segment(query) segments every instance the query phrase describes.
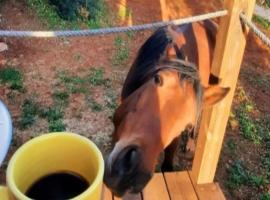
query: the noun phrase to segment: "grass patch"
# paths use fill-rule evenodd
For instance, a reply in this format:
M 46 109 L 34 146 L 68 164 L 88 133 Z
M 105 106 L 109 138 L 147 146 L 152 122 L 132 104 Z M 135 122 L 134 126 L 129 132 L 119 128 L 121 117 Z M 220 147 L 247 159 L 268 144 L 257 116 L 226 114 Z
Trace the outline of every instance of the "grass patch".
M 68 92 L 64 91 L 55 91 L 53 94 L 54 101 L 59 105 L 61 106 L 65 106 L 68 105 L 69 101 L 69 96 Z
M 82 77 L 69 75 L 67 72 L 63 71 L 62 71 L 58 73 L 58 78 L 59 78 L 62 85 L 64 85 L 65 89 L 66 92 L 70 94 L 73 93 L 86 93 L 86 91 L 87 91 L 85 86 L 86 80 L 83 78 Z
M 89 83 L 93 86 L 97 86 L 106 84 L 106 80 L 104 78 L 104 70 L 100 68 L 91 68 L 90 73 L 88 77 L 88 79 Z
M 39 18 L 49 26 L 49 28 L 56 29 L 56 28 L 67 29 L 67 28 L 72 29 L 79 29 L 82 24 L 86 24 L 90 28 L 98 28 L 107 25 L 108 21 L 107 10 L 104 0 L 85 0 L 85 4 L 81 1 L 61 0 L 27 0 L 29 7 L 33 9 L 37 14 Z
M 59 72 L 57 76 L 60 80 L 60 84 L 64 86 L 67 93 L 82 93 L 86 94 L 88 90 L 89 92 L 93 86 L 101 86 L 110 87 L 111 83 L 110 79 L 105 79 L 104 76 L 104 70 L 101 68 L 91 68 L 90 73 L 83 77 L 77 76 L 73 76 L 64 71 Z
M 264 185 L 268 183 L 267 179 L 264 177 L 253 174 L 246 169 L 240 161 L 237 161 L 233 163 L 227 171 L 229 176 L 228 175 L 228 180 L 225 182 L 226 186 L 230 189 L 235 189 L 242 185 L 250 185 L 258 187 Z
M 254 70 L 248 69 L 250 70 L 244 69 L 242 72 L 243 77 L 247 80 L 253 85 L 258 88 L 263 89 L 270 93 L 270 75 L 268 74 L 260 74 Z
M 265 192 L 266 193 L 260 194 L 259 199 L 260 200 L 270 200 L 270 194 Z
M 105 98 L 106 106 L 109 110 L 113 110 L 113 111 L 118 107 L 117 98 L 116 94 L 111 90 L 107 90 Z
M 103 110 L 103 106 L 95 101 L 93 98 L 89 97 L 87 99 L 87 103 L 93 112 L 99 112 Z
M 124 64 L 127 60 L 129 56 L 129 49 L 127 41 L 126 41 L 120 36 L 116 36 L 115 39 L 114 44 L 116 48 L 116 51 L 112 59 L 112 64 L 116 66 L 119 66 Z
M 62 19 L 60 17 L 57 13 L 55 8 L 49 4 L 47 0 L 27 0 L 27 3 L 31 9 L 32 8 L 36 12 L 39 18 L 49 26 L 49 28 L 53 29 L 58 28 L 64 29 L 65 28 L 79 28 L 78 23 L 79 22 L 69 22 Z
M 257 23 L 261 25 L 261 26 L 267 30 L 270 30 L 270 22 L 267 20 L 257 15 L 253 15 L 253 16 L 252 20 Z
M 63 122 L 64 113 L 63 111 L 63 107 L 61 107 L 55 103 L 55 105 L 50 107 L 43 107 L 39 105 L 32 99 L 27 99 L 23 102 L 22 107 L 22 113 L 19 122 L 19 128 L 24 129 L 28 128 L 34 124 L 38 118 L 39 117 L 43 118 L 47 120 L 49 124 L 49 131 L 52 132 L 63 131 L 65 130 L 65 126 Z
M 251 141 L 256 144 L 260 144 L 262 140 L 262 137 L 261 128 L 257 122 L 252 119 L 249 115 L 249 114 L 254 108 L 251 104 L 247 103 L 244 103 L 238 107 L 235 112 L 236 112 L 235 115 L 237 119 L 239 122 L 240 127 L 240 131 L 243 137 Z
M 37 120 L 38 106 L 34 101 L 35 100 L 30 99 L 26 99 L 23 103 L 21 109 L 22 109 L 20 118 L 19 123 L 19 128 L 21 129 L 25 129 L 33 125 L 36 121 Z
M 54 132 L 65 131 L 65 124 L 63 122 L 64 113 L 62 108 L 58 106 L 54 105 L 54 106 L 46 108 L 44 108 L 41 110 L 40 111 L 40 116 L 48 121 L 49 125 L 49 130 L 50 132 Z
M 260 122 L 262 129 L 263 134 L 264 132 L 264 138 L 266 150 L 265 155 L 263 157 L 263 165 L 265 169 L 267 177 L 270 179 L 270 116 L 265 116 Z
M 127 37 L 130 39 L 134 39 L 134 38 L 136 34 L 136 32 L 134 31 L 129 31 L 127 32 L 126 33 Z
M 110 94 L 105 96 L 106 104 L 107 105 L 102 105 L 98 103 L 90 96 L 93 89 L 93 88 L 97 86 L 102 87 L 106 90 L 111 89 L 111 84 L 112 84 L 110 80 L 105 78 L 104 75 L 104 69 L 100 68 L 91 68 L 89 72 L 89 73 L 84 76 L 73 76 L 64 71 L 59 72 L 57 75 L 60 82 L 60 87 L 65 88 L 59 92 L 58 92 L 54 94 L 54 98 L 56 102 L 65 103 L 67 102 L 70 95 L 70 94 L 75 93 L 82 93 L 86 95 L 87 97 L 85 98 L 86 102 L 93 112 L 98 112 L 102 111 L 105 107 L 115 107 L 114 102 L 114 96 Z
M 0 84 L 4 84 L 8 85 L 9 88 L 15 90 L 22 90 L 23 88 L 23 76 L 22 74 L 19 70 L 12 67 L 6 67 L 1 69 L 0 70 Z
M 229 150 L 231 153 L 235 153 L 237 148 L 237 146 L 233 139 L 231 138 L 227 141 L 226 145 Z

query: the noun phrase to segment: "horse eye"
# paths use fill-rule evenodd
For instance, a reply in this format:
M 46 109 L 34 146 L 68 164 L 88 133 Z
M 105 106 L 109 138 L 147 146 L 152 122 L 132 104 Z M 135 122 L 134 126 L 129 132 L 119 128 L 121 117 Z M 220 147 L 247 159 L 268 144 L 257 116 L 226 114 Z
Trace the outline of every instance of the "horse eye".
M 154 80 L 156 85 L 162 86 L 163 82 L 161 76 L 159 75 L 155 75 Z

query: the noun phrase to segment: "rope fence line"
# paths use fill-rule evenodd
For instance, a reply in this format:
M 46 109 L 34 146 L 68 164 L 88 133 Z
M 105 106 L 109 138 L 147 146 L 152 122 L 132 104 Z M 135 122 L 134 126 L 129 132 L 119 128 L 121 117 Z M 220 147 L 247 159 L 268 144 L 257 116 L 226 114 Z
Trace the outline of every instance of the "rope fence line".
M 258 27 L 247 18 L 244 13 L 240 13 L 240 19 L 255 33 L 269 48 L 270 46 L 270 38 L 260 30 L 259 31 Z
M 67 37 L 84 36 L 88 36 L 103 35 L 115 33 L 120 33 L 132 31 L 140 31 L 148 29 L 155 29 L 163 27 L 170 25 L 178 25 L 191 23 L 213 18 L 225 16 L 228 14 L 228 10 L 221 10 L 219 11 L 213 12 L 205 14 L 179 19 L 174 20 L 157 22 L 139 25 L 120 27 L 103 28 L 97 29 L 75 30 L 51 31 L 26 31 L 4 30 L 0 30 L 0 37 L 28 37 L 43 38 L 48 37 L 46 38 L 53 37 Z M 240 19 L 270 48 L 270 39 L 263 32 L 259 30 L 255 24 L 246 17 L 244 13 L 240 13 Z
M 167 21 L 151 23 L 147 24 L 138 25 L 122 27 L 103 28 L 97 29 L 77 30 L 55 31 L 24 31 L 4 30 L 0 30 L 0 37 L 54 37 L 63 37 L 86 36 L 103 35 L 107 34 L 118 33 L 133 31 L 140 31 L 148 29 L 154 29 L 164 27 L 170 25 L 178 25 L 191 23 L 213 18 L 219 17 L 227 15 L 228 11 L 226 10 L 220 10 L 222 11 L 218 11 L 210 13 L 179 19 Z

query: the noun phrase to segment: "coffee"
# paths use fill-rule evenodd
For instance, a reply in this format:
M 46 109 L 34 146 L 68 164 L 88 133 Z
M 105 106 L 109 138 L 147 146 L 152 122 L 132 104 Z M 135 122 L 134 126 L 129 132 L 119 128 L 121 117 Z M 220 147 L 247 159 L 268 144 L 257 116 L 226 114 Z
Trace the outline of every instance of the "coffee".
M 61 172 L 57 173 L 54 173 L 43 177 L 38 180 L 32 184 L 32 186 L 27 190 L 26 195 L 30 198 L 37 200 L 66 200 L 77 196 L 83 192 L 89 187 L 89 183 L 82 177 L 79 175 L 72 172 Z

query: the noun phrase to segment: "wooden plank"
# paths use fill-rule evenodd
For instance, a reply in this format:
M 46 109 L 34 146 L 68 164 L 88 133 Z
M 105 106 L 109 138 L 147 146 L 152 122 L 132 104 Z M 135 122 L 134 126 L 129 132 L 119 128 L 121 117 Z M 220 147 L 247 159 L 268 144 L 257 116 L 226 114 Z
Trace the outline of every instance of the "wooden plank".
M 198 199 L 196 195 L 196 193 L 193 187 L 192 183 L 188 174 L 188 172 L 184 171 L 180 172 L 176 172 L 164 173 L 164 175 L 168 189 L 171 199 L 172 200 L 196 200 Z
M 8 195 L 8 191 L 7 187 L 1 186 L 0 187 L 0 200 L 9 200 L 10 199 Z
M 239 17 L 239 13 L 243 11 L 250 18 L 251 18 L 255 3 L 255 0 L 225 0 L 224 3 L 225 7 L 228 11 L 228 16 L 222 18 L 217 37 L 217 42 L 211 72 L 221 79 L 220 85 L 223 87 L 231 87 L 229 94 L 220 102 L 211 109 L 205 109 L 202 114 L 202 118 L 200 126 L 196 150 L 191 174 L 192 178 L 195 183 L 209 183 L 213 182 L 214 177 L 218 161 L 226 127 L 235 90 L 246 41 L 246 34 L 248 33 L 243 31 Z M 245 31 L 249 30 L 246 26 Z
M 114 200 L 141 200 L 142 198 L 141 199 L 141 194 L 130 194 L 128 193 L 121 198 L 114 196 Z
M 195 189 L 199 198 L 199 200 L 226 200 L 226 199 L 222 191 L 217 183 L 207 183 L 209 184 L 205 184 L 197 185 L 196 184 Z
M 146 200 L 169 200 L 170 198 L 167 190 L 165 181 L 162 173 L 156 173 L 147 185 L 143 192 L 143 199 Z
M 113 198 L 113 196 L 110 190 L 104 185 L 103 184 L 102 193 L 102 198 L 100 199 L 105 200 L 112 200 Z

